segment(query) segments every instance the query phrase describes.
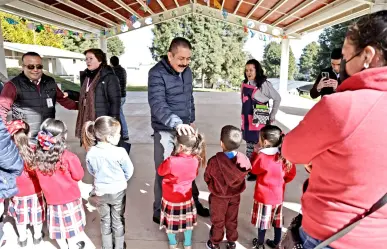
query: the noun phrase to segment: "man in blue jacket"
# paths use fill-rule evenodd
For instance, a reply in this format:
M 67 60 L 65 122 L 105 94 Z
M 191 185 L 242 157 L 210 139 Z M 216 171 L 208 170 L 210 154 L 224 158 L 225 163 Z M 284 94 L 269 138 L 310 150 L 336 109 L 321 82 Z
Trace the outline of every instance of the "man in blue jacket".
M 180 134 L 194 133 L 193 124 L 195 120 L 195 108 L 193 95 L 192 74 L 189 64 L 191 59 L 191 45 L 189 41 L 180 37 L 176 37 L 171 43 L 168 54 L 149 71 L 148 86 L 148 101 L 150 106 L 152 127 L 154 130 L 154 159 L 156 171 L 154 190 L 154 206 L 153 221 L 160 224 L 160 210 L 162 194 L 162 178 L 157 174 L 157 169 L 162 162 L 171 155 L 174 148 L 174 138 L 178 132 Z M 203 207 L 199 200 L 199 192 L 194 180 L 192 186 L 193 198 L 199 215 L 205 217 L 209 217 L 209 210 Z
M 19 154 L 19 152 L 16 146 L 11 139 L 10 135 L 2 120 L 0 119 L 0 198 L 5 199 L 14 196 L 18 191 L 16 184 L 16 177 L 20 175 L 23 169 L 23 162 Z

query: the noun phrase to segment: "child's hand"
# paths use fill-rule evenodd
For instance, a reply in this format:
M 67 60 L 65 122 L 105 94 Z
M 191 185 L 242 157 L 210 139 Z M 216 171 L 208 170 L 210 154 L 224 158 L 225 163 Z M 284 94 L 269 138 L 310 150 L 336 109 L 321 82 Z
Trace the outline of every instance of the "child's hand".
M 259 153 L 260 149 L 261 149 L 259 145 L 259 143 L 254 146 L 254 150 L 253 151 L 257 153 Z
M 308 163 L 310 164 L 305 164 L 304 166 L 306 171 L 309 173 L 311 173 L 312 169 L 312 163 Z

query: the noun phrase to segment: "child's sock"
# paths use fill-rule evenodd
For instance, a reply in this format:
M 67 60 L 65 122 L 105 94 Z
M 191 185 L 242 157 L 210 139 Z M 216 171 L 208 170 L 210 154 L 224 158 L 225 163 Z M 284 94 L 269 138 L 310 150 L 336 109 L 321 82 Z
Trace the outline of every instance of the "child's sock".
M 280 242 L 281 240 L 282 231 L 282 228 L 274 228 L 275 235 L 274 236 L 274 242 L 277 246 Z
M 67 249 L 69 248 L 67 243 L 66 239 L 56 239 L 57 242 L 60 248 L 61 249 Z
M 263 244 L 264 244 L 266 229 L 260 229 L 259 227 L 258 232 L 258 244 L 262 245 Z
M 16 225 L 19 235 L 19 241 L 21 241 L 21 242 L 26 240 L 27 238 L 27 226 L 25 225 Z
M 192 244 L 192 234 L 193 230 L 185 230 L 184 233 L 185 240 L 184 241 L 184 246 L 191 246 Z
M 172 245 L 176 245 L 177 243 L 176 238 L 176 234 L 172 233 L 167 233 L 168 238 L 169 240 L 169 244 Z
M 32 226 L 34 227 L 34 239 L 40 239 L 42 236 L 42 232 L 43 224 L 39 224 L 41 225 L 36 225 Z

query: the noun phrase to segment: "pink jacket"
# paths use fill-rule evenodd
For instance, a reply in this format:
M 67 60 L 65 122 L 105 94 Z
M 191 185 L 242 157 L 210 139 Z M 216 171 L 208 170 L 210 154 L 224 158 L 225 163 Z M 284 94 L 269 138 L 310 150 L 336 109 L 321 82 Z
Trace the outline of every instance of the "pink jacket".
M 325 240 L 356 218 L 362 215 L 387 192 L 387 67 L 368 69 L 354 75 L 342 83 L 337 89 L 338 93 L 323 97 L 321 101 L 314 106 L 299 125 L 285 137 L 282 150 L 284 157 L 294 163 L 305 164 L 312 162 L 313 167 L 307 192 L 302 196 L 303 226 L 308 235 L 320 240 Z M 387 248 L 387 205 L 377 212 L 364 220 L 351 232 L 330 245 L 336 249 L 363 248 Z

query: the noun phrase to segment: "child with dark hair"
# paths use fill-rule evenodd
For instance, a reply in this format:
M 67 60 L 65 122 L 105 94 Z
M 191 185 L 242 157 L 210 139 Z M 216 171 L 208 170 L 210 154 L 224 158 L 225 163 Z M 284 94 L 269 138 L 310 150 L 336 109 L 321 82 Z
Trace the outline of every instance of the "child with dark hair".
M 84 241 L 78 241 L 78 235 L 83 232 L 86 224 L 86 219 L 78 183 L 84 176 L 84 171 L 80 162 L 77 156 L 66 149 L 67 127 L 62 121 L 49 118 L 42 123 L 37 138 L 38 141 L 36 151 L 34 166 L 47 203 L 47 224 L 49 232 L 49 237 L 56 240 L 61 249 L 73 248 L 82 249 L 85 245 Z
M 206 164 L 205 147 L 205 142 L 202 134 L 197 133 L 189 135 L 178 135 L 175 140 L 175 146 L 173 154 L 162 163 L 158 168 L 158 174 L 163 177 L 162 186 L 161 216 L 160 223 L 160 229 L 165 228 L 169 239 L 169 248 L 173 249 L 177 248 L 176 233 L 184 232 L 184 249 L 192 249 L 192 232 L 197 223 L 197 212 L 192 195 L 192 183 L 198 174 L 200 163 L 204 168 Z
M 34 233 L 33 244 L 38 245 L 42 240 L 42 229 L 45 216 L 45 204 L 41 187 L 34 170 L 32 170 L 35 155 L 34 150 L 30 144 L 29 139 L 29 133 L 30 129 L 28 124 L 21 120 L 14 120 L 6 124 L 9 132 L 18 149 L 21 156 L 24 162 L 24 168 L 22 174 L 16 178 L 16 182 L 19 192 L 9 200 L 8 214 L 14 218 L 16 223 L 16 227 L 19 235 L 18 243 L 20 247 L 27 247 L 27 225 L 33 226 Z
M 276 126 L 269 125 L 260 130 L 259 151 L 255 151 L 252 156 L 252 173 L 257 175 L 254 197 L 254 202 L 251 223 L 258 228 L 258 237 L 253 240 L 254 249 L 265 249 L 264 243 L 266 230 L 273 226 L 275 233 L 274 240 L 267 240 L 266 243 L 270 248 L 276 248 L 280 241 L 283 223 L 283 216 L 282 212 L 284 199 L 285 185 L 294 179 L 296 172 L 295 166 L 282 157 L 281 152 L 281 147 L 284 136 L 280 128 Z
M 218 153 L 210 159 L 204 175 L 204 179 L 208 186 L 210 193 L 209 199 L 210 207 L 210 214 L 212 225 L 210 232 L 210 238 L 206 245 L 208 249 L 220 248 L 219 245 L 223 238 L 225 228 L 228 243 L 226 249 L 235 249 L 238 237 L 237 226 L 237 222 L 240 202 L 240 195 L 245 190 L 246 186 L 245 178 L 251 167 L 249 159 L 246 155 L 237 151 L 242 141 L 242 134 L 241 130 L 231 125 L 223 126 L 221 131 L 220 144 L 223 151 Z
M 124 215 L 125 211 L 127 182 L 133 174 L 134 169 L 131 161 L 125 149 L 117 146 L 120 139 L 120 134 L 121 128 L 120 124 L 116 119 L 106 116 L 102 116 L 93 121 L 85 123 L 82 136 L 84 145 L 88 151 L 86 158 L 87 169 L 94 178 L 94 190 L 96 197 L 96 204 L 101 220 L 102 244 L 102 249 L 113 249 L 113 243 L 115 249 L 124 249 L 125 219 Z

